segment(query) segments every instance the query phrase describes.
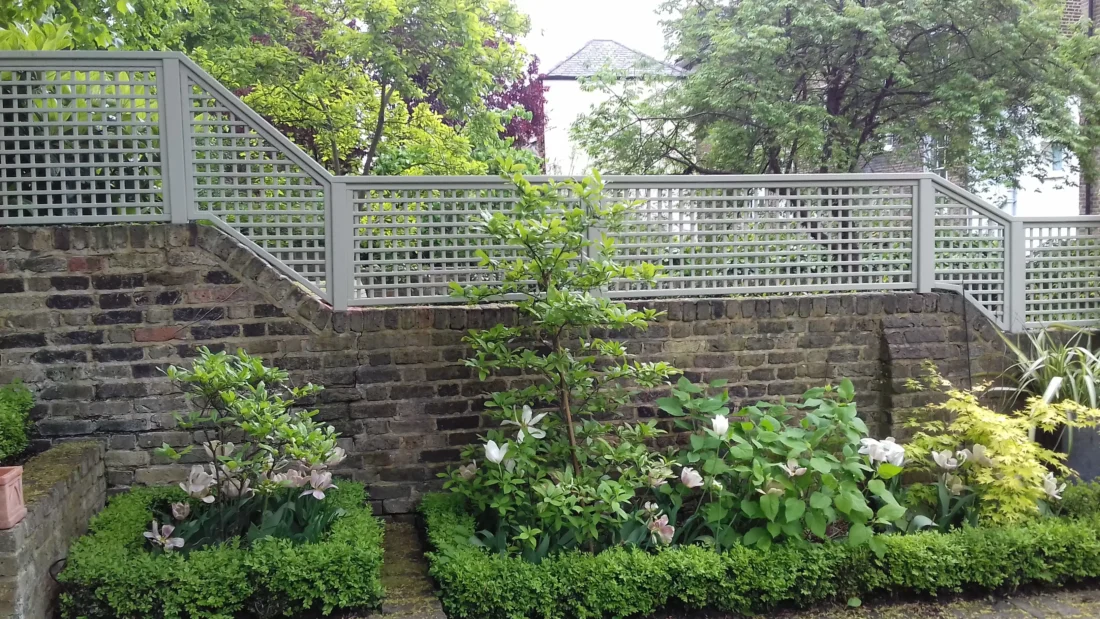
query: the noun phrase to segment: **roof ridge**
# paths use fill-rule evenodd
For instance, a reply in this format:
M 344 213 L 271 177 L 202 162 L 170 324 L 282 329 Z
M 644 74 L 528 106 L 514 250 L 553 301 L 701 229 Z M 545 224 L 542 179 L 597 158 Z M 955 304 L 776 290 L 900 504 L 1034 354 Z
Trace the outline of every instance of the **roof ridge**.
M 616 69 L 621 71 L 640 74 L 644 73 L 661 74 L 677 77 L 683 77 L 687 72 L 682 68 L 631 47 L 613 39 L 591 39 L 544 74 L 549 79 L 573 79 L 584 76 L 585 71 L 591 71 L 597 55 L 604 57 L 605 64 L 616 64 L 614 59 L 623 60 Z M 570 67 L 571 63 L 581 65 L 581 69 Z

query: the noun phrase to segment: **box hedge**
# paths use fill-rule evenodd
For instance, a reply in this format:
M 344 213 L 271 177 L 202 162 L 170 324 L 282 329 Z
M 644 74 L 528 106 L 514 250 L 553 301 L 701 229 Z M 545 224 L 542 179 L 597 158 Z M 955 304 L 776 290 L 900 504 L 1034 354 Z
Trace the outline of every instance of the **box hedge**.
M 74 544 L 59 579 L 63 586 L 62 607 L 64 617 L 110 618 L 225 619 L 241 616 L 267 617 L 377 607 L 381 601 L 382 524 L 371 514 L 362 485 L 343 480 L 330 495 L 346 512 L 319 543 L 295 545 L 280 539 L 260 540 L 247 549 L 230 544 L 187 553 L 151 554 L 144 549 L 143 531 L 148 530 L 153 504 L 185 498 L 179 487 L 138 488 L 113 498 L 109 505 L 91 521 L 90 532 Z
M 647 614 L 670 604 L 750 615 L 781 607 L 805 607 L 820 603 L 886 594 L 933 594 L 1013 588 L 1025 584 L 1058 584 L 1100 577 L 1100 517 L 1091 508 L 1098 493 L 1092 488 L 1075 491 L 1073 517 L 1050 518 L 1013 528 L 973 528 L 945 534 L 932 532 L 884 537 L 886 552 L 881 559 L 867 549 L 836 543 L 776 546 L 766 551 L 741 547 L 720 554 L 698 546 L 675 547 L 652 553 L 634 549 L 613 549 L 594 555 L 582 552 L 561 553 L 536 565 L 514 557 L 492 555 L 468 543 L 475 522 L 456 495 L 427 495 L 421 506 L 432 551 L 428 554 L 431 574 L 441 586 L 443 606 L 452 619 L 621 617 Z

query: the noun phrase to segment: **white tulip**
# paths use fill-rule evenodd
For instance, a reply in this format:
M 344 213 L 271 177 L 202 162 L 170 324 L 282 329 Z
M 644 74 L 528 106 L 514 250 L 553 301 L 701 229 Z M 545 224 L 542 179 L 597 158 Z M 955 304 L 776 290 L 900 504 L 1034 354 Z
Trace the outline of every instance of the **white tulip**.
M 716 415 L 712 420 L 712 429 L 719 437 L 725 438 L 726 435 L 729 429 L 729 421 L 727 416 L 721 415 Z
M 506 443 L 500 446 L 497 445 L 495 441 L 490 440 L 484 445 L 485 455 L 487 460 L 495 464 L 500 464 L 505 458 L 509 445 Z

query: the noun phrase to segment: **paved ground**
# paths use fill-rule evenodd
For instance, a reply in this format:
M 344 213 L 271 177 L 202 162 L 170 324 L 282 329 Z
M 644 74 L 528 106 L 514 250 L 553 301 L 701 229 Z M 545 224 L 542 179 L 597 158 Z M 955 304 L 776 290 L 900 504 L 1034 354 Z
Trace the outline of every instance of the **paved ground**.
M 1080 588 L 1058 591 L 1025 593 L 976 599 L 946 599 L 934 602 L 878 603 L 855 609 L 839 606 L 799 612 L 781 612 L 768 615 L 777 619 L 1071 619 L 1100 618 L 1100 588 Z M 364 619 L 446 619 L 427 573 L 427 566 L 422 555 L 424 548 L 413 523 L 386 522 L 385 553 L 382 576 L 387 595 L 381 611 Z M 669 612 L 656 615 L 651 619 L 738 619 L 721 613 L 681 613 Z
M 387 594 L 380 613 L 371 614 L 367 619 L 446 619 L 427 572 L 427 565 L 423 557 L 424 547 L 413 523 L 387 521 L 385 533 L 385 552 L 381 578 Z

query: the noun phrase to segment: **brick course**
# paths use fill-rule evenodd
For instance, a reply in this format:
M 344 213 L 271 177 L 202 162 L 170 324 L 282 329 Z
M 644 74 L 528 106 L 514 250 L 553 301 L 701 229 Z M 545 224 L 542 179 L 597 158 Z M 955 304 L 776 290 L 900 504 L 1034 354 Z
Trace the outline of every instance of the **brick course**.
M 195 437 L 177 429 L 172 413 L 184 409 L 187 402 L 162 372 L 169 364 L 187 364 L 202 345 L 218 351 L 244 349 L 288 370 L 295 381 L 311 381 L 327 387 L 315 402 L 320 417 L 340 430 L 349 458 L 338 472 L 366 482 L 381 513 L 405 513 L 487 423 L 482 415 L 485 392 L 524 383 L 517 375 L 478 381 L 462 363 L 467 351 L 461 340 L 465 330 L 515 320 L 515 309 L 507 306 L 362 308 L 337 313 L 214 227 L 149 225 L 89 227 L 0 228 L 0 384 L 20 377 L 37 391 L 37 448 L 79 436 L 99 440 L 105 447 L 109 482 L 113 487 L 178 481 L 185 468 L 162 461 L 151 452 L 165 442 L 182 447 Z M 666 360 L 683 369 L 691 380 L 730 379 L 731 395 L 739 401 L 796 396 L 808 388 L 849 376 L 859 389 L 861 410 L 877 434 L 892 432 L 891 411 L 919 401 L 903 387 L 924 359 L 934 359 L 948 376 L 967 383 L 971 375 L 998 372 L 1005 362 L 994 327 L 957 295 L 904 293 L 756 299 L 652 300 L 643 304 L 668 313 L 646 332 L 624 334 L 631 350 L 644 360 Z M 643 394 L 628 418 L 653 418 L 657 394 Z M 88 301 L 59 304 L 50 298 L 77 295 Z

